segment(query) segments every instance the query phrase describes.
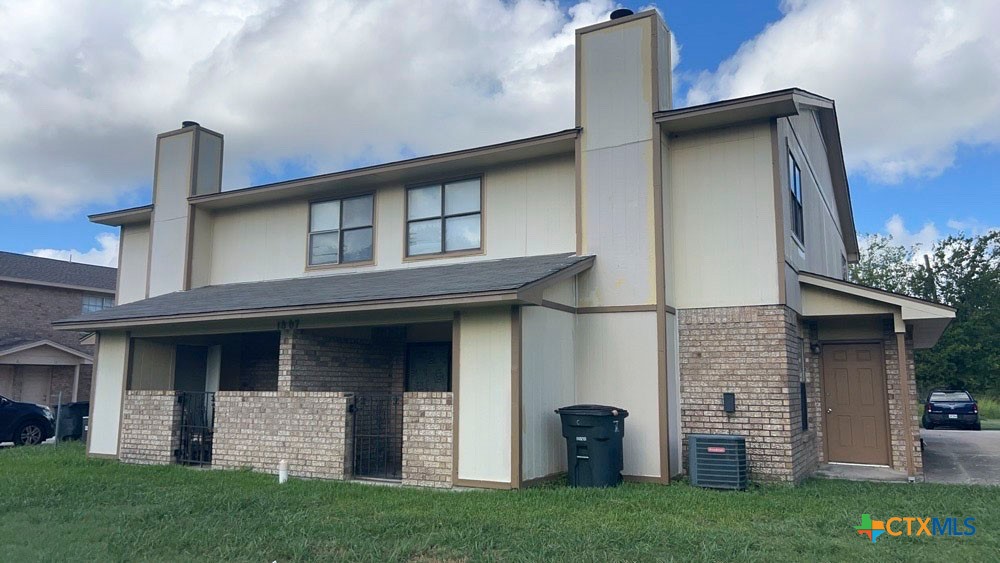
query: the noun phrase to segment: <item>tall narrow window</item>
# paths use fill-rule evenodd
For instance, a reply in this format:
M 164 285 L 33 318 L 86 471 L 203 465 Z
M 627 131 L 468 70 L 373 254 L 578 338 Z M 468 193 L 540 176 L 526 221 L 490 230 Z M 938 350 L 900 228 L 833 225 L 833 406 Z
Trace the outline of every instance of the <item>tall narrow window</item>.
M 475 178 L 452 182 L 415 187 L 407 189 L 407 256 L 437 254 L 480 249 L 482 224 L 481 201 L 481 178 Z
M 373 219 L 374 197 L 371 193 L 363 196 L 312 203 L 310 209 L 309 255 L 309 265 L 323 265 L 371 261 L 373 256 Z
M 804 231 L 803 208 L 801 177 L 801 172 L 797 163 L 790 152 L 788 156 L 789 168 L 789 185 L 791 194 L 790 203 L 790 212 L 792 231 L 798 241 L 804 243 Z

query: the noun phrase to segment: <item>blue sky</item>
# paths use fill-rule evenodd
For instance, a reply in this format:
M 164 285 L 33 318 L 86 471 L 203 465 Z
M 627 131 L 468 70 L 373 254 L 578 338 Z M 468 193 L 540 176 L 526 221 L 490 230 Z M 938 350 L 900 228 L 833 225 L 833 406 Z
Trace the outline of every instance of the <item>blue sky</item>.
M 894 143 L 908 143 L 907 135 L 892 136 L 848 126 L 844 141 L 851 144 L 850 131 L 855 130 L 865 153 L 857 158 L 849 178 L 858 232 L 891 232 L 901 243 L 927 242 L 956 231 L 976 232 L 1000 225 L 1000 156 L 994 139 L 986 138 L 973 122 L 961 130 L 947 132 L 955 137 L 949 148 L 914 146 L 893 154 Z M 138 126 L 142 113 L 129 124 L 138 141 L 118 146 L 118 154 L 90 156 L 90 150 L 56 155 L 57 161 L 43 165 L 58 169 L 65 166 L 70 179 L 79 167 L 94 188 L 53 190 L 50 198 L 46 179 L 20 193 L 0 193 L 0 251 L 29 252 L 37 249 L 78 250 L 78 254 L 100 246 L 96 237 L 116 231 L 87 222 L 86 214 L 148 203 L 152 170 L 152 135 L 143 138 L 148 132 L 173 128 L 172 122 L 193 117 L 179 112 L 186 106 L 178 102 L 176 111 L 168 111 Z M 734 59 L 742 44 L 760 37 L 769 25 L 777 23 L 768 40 L 781 41 L 781 27 L 788 28 L 823 7 L 810 5 L 798 10 L 772 2 L 675 0 L 659 6 L 680 47 L 680 62 L 675 69 L 675 106 L 681 106 L 704 95 L 717 98 L 728 92 L 741 93 L 740 87 L 754 89 L 754 84 L 793 84 L 805 86 L 823 82 L 808 72 L 802 73 L 801 84 L 793 68 L 776 78 L 770 74 L 765 48 L 750 49 Z M 255 129 L 244 124 L 222 129 L 227 135 L 227 166 L 241 170 L 227 181 L 229 189 L 457 148 L 445 140 L 418 146 L 420 137 L 389 131 L 354 145 L 349 142 L 295 146 L 294 131 L 278 136 L 268 135 L 281 121 Z M 869 99 L 863 88 L 842 94 L 848 101 L 842 104 L 837 92 L 816 91 L 837 99 L 843 130 L 852 107 L 879 115 L 882 108 L 895 102 L 883 92 L 872 91 Z M 494 135 L 479 133 L 455 136 L 479 144 L 538 133 L 526 125 L 523 132 L 515 125 Z M 846 66 L 863 75 L 867 69 L 897 68 L 892 61 L 879 62 L 880 52 L 872 49 Z M 380 126 L 370 110 L 340 104 L 338 111 L 358 114 L 354 127 L 375 131 Z M 9 150 L 8 159 L 15 160 L 13 145 L 0 143 L 0 182 L 13 182 L 12 166 L 4 167 L 2 151 Z M 240 134 L 260 136 L 258 146 L 239 147 Z M 911 172 L 896 175 L 894 165 L 918 153 L 918 163 L 898 165 Z M 880 129 L 913 126 L 910 119 L 880 123 Z M 204 66 L 205 54 L 177 54 L 202 60 L 190 67 L 189 76 Z M 87 158 L 102 158 L 99 172 L 87 171 Z M 230 143 L 235 143 L 237 153 L 240 164 L 230 163 Z M 626 1 L 620 4 L 638 10 L 650 3 Z M 990 74 L 991 68 L 971 69 L 969 77 Z M 954 119 L 963 108 L 957 107 L 937 119 Z M 944 91 L 935 103 L 947 105 L 952 102 Z M 990 88 L 990 84 L 969 83 L 964 88 Z M 565 77 L 563 66 L 545 72 Z M 304 137 L 323 138 L 304 126 Z M 774 67 L 795 66 L 783 60 L 773 60 Z M 100 129 L 99 116 L 91 118 L 90 126 Z M 52 187 L 65 179 L 53 173 Z M 218 51 L 223 39 L 204 52 Z M 802 35 L 799 39 L 807 49 L 810 38 Z M 548 32 L 554 37 L 559 30 L 555 23 Z M 463 108 L 451 106 L 456 114 L 460 120 Z M 559 7 L 565 10 L 575 4 L 563 1 Z M 374 76 L 371 83 L 378 85 L 384 77 Z M 927 135 L 926 131 L 916 130 L 910 136 Z M 829 68 L 845 68 L 834 60 Z M 114 44 L 102 47 L 104 51 L 117 49 Z M 61 55 L 75 52 L 72 44 Z M 63 163 L 78 158 L 82 164 Z M 95 31 L 105 24 L 97 20 Z M 225 119 L 219 116 L 209 126 Z M 0 62 L 0 78 L 5 70 Z M 4 87 L 0 79 L 0 98 Z M 525 42 L 536 41 L 527 35 Z M 502 106 L 499 111 L 514 111 Z

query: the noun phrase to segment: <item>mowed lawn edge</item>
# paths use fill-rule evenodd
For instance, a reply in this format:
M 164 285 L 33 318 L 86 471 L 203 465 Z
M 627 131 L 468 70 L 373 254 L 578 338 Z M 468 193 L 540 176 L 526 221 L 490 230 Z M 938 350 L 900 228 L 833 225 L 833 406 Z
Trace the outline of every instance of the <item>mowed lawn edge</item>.
M 170 560 L 282 561 L 305 560 L 549 560 L 765 560 L 769 561 L 838 560 L 987 560 L 1000 550 L 1000 487 L 882 484 L 811 480 L 797 487 L 779 485 L 757 486 L 746 492 L 702 490 L 681 482 L 668 486 L 629 484 L 611 490 L 573 489 L 557 484 L 520 491 L 438 491 L 340 482 L 297 480 L 279 486 L 273 476 L 242 471 L 198 470 L 174 466 L 144 467 L 86 458 L 80 444 L 3 449 L 0 453 L 0 560 Z M 864 512 L 881 519 L 893 516 L 975 517 L 976 535 L 967 537 L 884 537 L 874 546 L 853 532 Z

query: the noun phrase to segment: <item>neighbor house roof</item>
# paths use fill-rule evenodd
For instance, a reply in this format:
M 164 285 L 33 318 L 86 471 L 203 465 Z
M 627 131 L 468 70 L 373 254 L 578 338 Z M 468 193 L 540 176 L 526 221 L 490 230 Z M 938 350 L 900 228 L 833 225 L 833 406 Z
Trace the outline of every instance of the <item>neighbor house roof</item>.
M 575 142 L 581 130 L 574 128 L 552 133 L 500 143 L 320 175 L 268 184 L 188 197 L 190 203 L 201 208 L 212 209 L 258 204 L 289 198 L 307 199 L 329 194 L 331 190 L 356 189 L 388 182 L 404 183 L 478 171 L 488 167 L 571 153 L 575 150 Z M 92 222 L 113 226 L 150 222 L 152 205 L 133 208 L 88 216 Z
M 0 251 L 0 281 L 8 281 L 92 291 L 103 293 L 114 293 L 116 288 L 117 272 L 115 268 L 104 267 Z
M 17 344 L 11 345 L 9 340 L 7 343 L 0 342 L 0 363 L 6 363 L 7 358 L 38 348 L 47 347 L 89 363 L 93 359 L 91 355 L 85 353 L 47 339 L 32 341 L 21 341 Z
M 569 254 L 551 255 L 475 261 L 448 265 L 416 267 L 211 286 L 167 294 L 55 322 L 57 328 L 68 330 L 84 330 L 196 321 L 257 318 L 293 314 L 297 316 L 352 311 L 482 303 L 541 302 L 541 288 L 592 266 L 595 257 Z
M 826 147 L 838 215 L 843 231 L 848 260 L 855 263 L 859 257 L 859 249 L 835 105 L 834 100 L 797 88 L 791 88 L 750 96 L 662 111 L 654 113 L 654 119 L 665 133 L 680 133 L 736 125 L 749 122 L 797 115 L 805 109 L 816 111 L 819 118 L 821 132 Z

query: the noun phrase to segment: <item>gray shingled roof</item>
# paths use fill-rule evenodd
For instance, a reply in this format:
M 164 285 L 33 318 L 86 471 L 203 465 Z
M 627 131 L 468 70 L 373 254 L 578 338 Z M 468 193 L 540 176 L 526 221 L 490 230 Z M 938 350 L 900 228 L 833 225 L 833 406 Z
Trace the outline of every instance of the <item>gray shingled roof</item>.
M 8 278 L 45 283 L 77 286 L 111 291 L 115 291 L 117 278 L 116 269 L 112 268 L 25 255 L 21 254 L 0 251 L 0 278 Z
M 378 301 L 516 291 L 532 283 L 584 262 L 589 265 L 594 257 L 569 254 L 551 255 L 465 262 L 457 264 L 306 277 L 281 280 L 208 286 L 187 291 L 171 293 L 59 321 L 54 324 L 80 324 L 230 312 L 252 309 L 281 309 L 322 305 L 347 305 Z

